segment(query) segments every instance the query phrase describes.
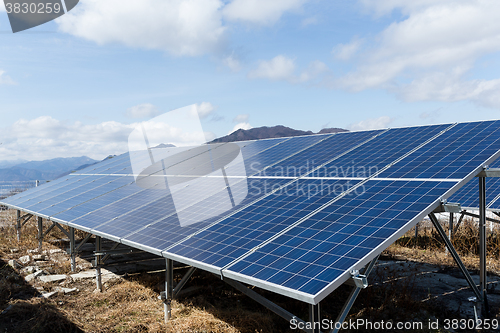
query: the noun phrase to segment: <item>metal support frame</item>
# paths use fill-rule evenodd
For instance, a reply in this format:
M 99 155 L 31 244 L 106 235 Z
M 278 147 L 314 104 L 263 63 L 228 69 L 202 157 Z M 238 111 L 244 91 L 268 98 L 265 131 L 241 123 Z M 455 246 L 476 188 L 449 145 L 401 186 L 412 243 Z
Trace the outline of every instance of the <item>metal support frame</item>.
M 191 277 L 196 270 L 196 267 L 191 267 L 186 273 L 181 280 L 175 287 L 173 290 L 173 296 L 174 298 L 177 297 L 177 296 L 184 286 Z
M 451 241 L 454 235 L 453 229 L 454 227 L 454 213 L 452 212 L 450 212 L 449 220 L 449 224 L 448 237 L 450 241 Z
M 486 258 L 487 243 L 486 230 L 486 190 L 485 177 L 478 177 L 479 185 L 479 243 L 480 265 L 480 291 L 482 295 L 483 304 L 486 316 L 489 316 L 489 311 L 487 299 L 487 281 Z
M 70 247 L 69 252 L 71 260 L 71 271 L 74 272 L 76 271 L 76 260 L 75 241 L 75 231 L 73 227 L 70 227 L 69 230 Z
M 454 233 L 455 235 L 458 230 L 458 229 L 461 224 L 463 219 L 467 212 L 468 211 L 464 210 L 461 213 L 461 215 L 454 228 L 453 233 L 453 235 Z
M 39 244 L 38 248 L 40 252 L 42 249 L 42 243 L 44 235 L 43 232 L 43 221 L 42 217 L 38 217 L 37 219 L 38 225 L 38 240 Z
M 88 242 L 87 241 L 91 238 L 92 234 L 90 233 L 89 232 L 86 236 L 79 244 L 76 248 L 75 251 L 79 251 L 84 244 Z
M 481 218 L 480 215 L 475 214 L 465 211 L 463 211 L 462 214 L 479 219 Z M 487 221 L 491 222 L 500 223 L 500 221 L 498 220 L 493 219 L 486 216 L 483 218 Z
M 34 215 L 29 213 L 21 216 L 21 211 L 19 210 L 17 210 L 16 216 L 16 220 L 17 238 L 18 242 L 20 241 L 21 233 L 21 228 L 30 220 L 32 216 Z
M 162 298 L 164 302 L 164 306 L 165 324 L 171 319 L 171 304 L 173 297 L 174 288 L 173 287 L 173 260 L 166 258 L 165 285 L 165 291 Z
M 16 223 L 17 239 L 18 243 L 20 241 L 20 237 L 21 223 L 20 210 L 17 210 L 16 213 Z
M 335 327 L 329 333 L 337 333 L 340 329 L 347 316 L 353 305 L 356 299 L 363 287 L 357 285 L 352 291 L 342 309 L 340 313 L 335 322 Z M 364 276 L 367 278 L 372 271 L 380 255 L 379 255 L 373 259 L 364 270 Z
M 415 239 L 418 239 L 418 228 L 419 224 L 418 222 L 415 226 Z
M 223 278 L 223 281 L 238 290 L 244 294 L 273 312 L 291 323 L 293 320 L 296 324 L 300 323 L 302 327 L 307 327 L 306 322 L 276 304 L 240 283 L 234 280 L 227 278 Z M 308 330 L 304 330 L 307 332 L 312 332 Z M 319 305 L 318 308 L 319 311 Z
M 454 247 L 449 240 L 445 232 L 441 226 L 434 213 L 429 213 L 429 217 L 434 226 L 440 235 L 453 258 L 466 279 L 469 285 L 472 289 L 477 298 L 481 301 L 484 300 L 481 293 L 474 282 L 470 274 L 461 260 L 459 256 Z
M 96 287 L 99 292 L 103 291 L 102 285 L 101 268 L 101 255 L 97 254 L 101 249 L 101 237 L 96 235 L 95 244 L 95 251 L 96 253 L 95 258 L 96 278 Z
M 309 305 L 309 322 L 311 323 L 312 329 L 312 333 L 320 333 L 321 322 L 321 318 L 320 303 L 314 305 L 312 304 Z

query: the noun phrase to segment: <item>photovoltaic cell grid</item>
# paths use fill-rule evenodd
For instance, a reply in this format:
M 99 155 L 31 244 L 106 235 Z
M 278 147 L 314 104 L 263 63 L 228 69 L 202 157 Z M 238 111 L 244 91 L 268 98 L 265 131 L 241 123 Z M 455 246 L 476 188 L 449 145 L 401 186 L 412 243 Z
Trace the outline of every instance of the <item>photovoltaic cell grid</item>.
M 301 179 L 273 193 L 270 193 L 259 201 L 212 226 L 196 235 L 165 251 L 165 255 L 175 255 L 181 257 L 186 257 L 203 263 L 221 268 L 283 230 L 320 207 L 356 183 L 352 181 L 338 180 L 323 180 Z M 265 179 L 252 179 L 250 182 L 251 192 L 263 194 L 273 188 L 272 183 Z
M 241 276 L 247 277 L 245 281 L 264 288 L 269 284 L 298 291 L 313 296 L 318 294 L 358 262 L 417 217 L 456 183 L 448 182 L 385 181 L 371 180 L 357 190 L 358 194 L 344 197 L 323 209 L 308 219 L 224 270 L 224 276 L 240 280 Z
M 491 156 L 498 151 L 500 141 L 498 121 L 486 121 L 488 122 L 464 123 L 458 124 L 428 144 L 379 175 L 380 178 L 446 178 L 461 179 L 465 177 L 474 169 L 478 167 Z
M 478 179 L 474 177 L 455 193 L 449 200 L 451 202 L 455 202 L 460 203 L 462 208 L 478 209 L 479 205 L 479 192 Z M 500 210 L 500 200 L 497 198 L 500 193 L 500 178 L 486 178 L 486 203 L 487 209 L 494 210 Z M 497 160 L 488 167 L 495 168 L 500 168 L 500 160 Z
M 390 130 L 384 133 L 338 159 L 331 162 L 320 168 L 315 172 L 307 175 L 311 177 L 361 177 L 365 178 L 376 173 L 376 172 L 431 138 L 451 126 L 447 125 L 427 126 L 407 128 L 399 128 Z
M 247 174 L 279 176 L 280 168 L 303 168 L 305 159 L 313 164 L 305 169 L 308 177 L 299 180 L 283 179 L 259 179 L 260 185 L 274 182 L 274 189 L 289 189 L 298 184 L 317 185 L 324 182 L 340 184 L 349 180 L 317 179 L 310 171 L 324 163 L 346 169 L 351 165 L 370 164 L 379 170 L 387 167 L 378 177 L 397 178 L 419 178 L 411 181 L 371 180 L 361 183 L 364 190 L 355 196 L 303 195 L 289 196 L 286 191 L 267 196 L 250 192 L 244 202 L 225 213 L 207 220 L 181 227 L 170 196 L 154 194 L 134 184 L 128 153 L 89 167 L 73 176 L 56 181 L 5 200 L 12 207 L 23 209 L 27 206 L 51 214 L 51 219 L 157 253 L 164 249 L 163 255 L 204 268 L 209 266 L 224 275 L 315 304 L 346 279 L 349 267 L 359 268 L 408 229 L 437 204 L 444 193 L 451 193 L 463 183 L 462 179 L 488 160 L 494 160 L 499 147 L 499 121 L 395 129 L 384 131 L 358 132 L 238 143 L 244 156 Z M 227 189 L 212 189 L 202 201 L 178 213 L 191 214 L 196 222 L 197 210 L 208 209 L 216 203 L 210 195 Z M 359 184 L 366 174 L 359 175 L 351 184 Z M 395 164 L 395 160 L 409 153 L 412 149 L 416 150 Z M 174 154 L 174 149 L 160 153 Z M 256 178 L 247 178 L 249 184 Z

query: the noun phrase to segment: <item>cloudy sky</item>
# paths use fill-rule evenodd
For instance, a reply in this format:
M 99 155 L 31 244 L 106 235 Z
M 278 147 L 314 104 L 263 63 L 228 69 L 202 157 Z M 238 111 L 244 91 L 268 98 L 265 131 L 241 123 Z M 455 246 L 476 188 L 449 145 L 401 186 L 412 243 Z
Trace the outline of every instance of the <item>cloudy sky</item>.
M 3 3 L 0 8 L 0 160 L 24 159 L 33 160 L 86 155 L 97 159 L 127 151 L 127 137 L 139 122 L 188 105 L 196 104 L 204 130 L 215 137 L 225 135 L 238 128 L 283 125 L 299 129 L 317 131 L 325 127 L 340 127 L 355 130 L 500 118 L 500 0 L 361 0 L 355 1 L 317 0 L 82 0 L 74 10 L 54 21 L 24 32 L 12 34 Z

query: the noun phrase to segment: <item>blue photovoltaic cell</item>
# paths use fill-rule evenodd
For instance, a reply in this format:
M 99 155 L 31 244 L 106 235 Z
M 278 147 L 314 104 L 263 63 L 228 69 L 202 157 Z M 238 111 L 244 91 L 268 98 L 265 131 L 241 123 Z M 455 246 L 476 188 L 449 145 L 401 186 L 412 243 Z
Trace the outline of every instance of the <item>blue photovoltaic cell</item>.
M 342 198 L 305 221 L 226 269 L 227 272 L 235 272 L 246 275 L 258 280 L 303 292 L 311 295 L 315 295 L 377 247 L 403 227 L 409 228 L 408 223 L 453 186 L 454 182 L 382 181 L 370 181 L 358 190 L 359 194 Z
M 391 129 L 339 158 L 327 164 L 316 171 L 307 176 L 311 177 L 358 177 L 367 178 L 410 151 L 450 126 L 448 125 L 427 126 Z
M 44 193 L 52 188 L 59 186 L 64 186 L 64 183 L 68 181 L 72 177 L 68 175 L 49 182 L 45 183 L 41 185 L 27 190 L 17 194 L 13 196 L 2 199 L 2 202 L 13 205 L 18 205 L 30 198 L 37 196 Z
M 281 161 L 282 160 L 291 157 L 292 155 L 299 154 L 301 150 L 305 149 L 308 151 L 314 147 L 317 144 L 333 136 L 333 134 L 329 134 L 325 135 L 293 137 L 279 144 L 262 151 L 249 157 L 247 153 L 243 155 L 247 175 L 249 176 L 257 174 L 265 168 Z M 232 166 L 228 166 L 228 170 L 231 170 Z
M 56 218 L 63 223 L 72 221 L 82 217 L 83 221 L 90 214 L 98 210 L 113 204 L 117 205 L 119 201 L 145 190 L 139 187 L 135 183 L 128 186 L 125 186 L 114 191 L 109 192 L 99 197 L 81 204 L 73 207 L 69 210 L 58 213 L 52 216 Z M 131 200 L 129 203 L 130 207 L 133 207 L 135 201 Z M 98 216 L 100 213 L 93 213 Z
M 93 231 L 104 233 L 118 237 L 124 237 L 135 232 L 160 219 L 167 217 L 177 218 L 177 214 L 183 209 L 179 206 L 175 206 L 173 198 L 167 190 L 152 190 L 148 189 L 146 193 L 141 193 L 140 196 L 147 196 L 151 199 L 145 204 L 140 206 L 136 205 L 133 209 L 128 209 L 122 214 L 117 215 L 112 219 L 94 228 Z M 203 213 L 207 214 L 209 209 L 214 209 L 214 205 L 220 204 L 221 195 L 217 196 L 217 192 L 228 197 L 227 189 L 214 179 L 210 179 L 200 184 L 206 188 L 197 187 L 200 191 L 206 193 L 201 201 L 206 200 L 211 201 L 210 204 L 203 208 Z M 196 202 L 192 202 L 186 209 L 193 212 L 198 206 Z M 186 196 L 181 192 L 189 190 L 189 188 L 186 184 L 184 188 L 174 193 L 174 195 Z M 181 223 L 177 219 L 177 224 Z
M 383 131 L 363 131 L 361 132 L 346 132 L 336 134 L 316 144 L 308 149 L 303 151 L 277 163 L 273 160 L 269 161 L 263 159 L 259 161 L 260 166 L 273 165 L 259 172 L 253 174 L 266 177 L 274 176 L 297 177 L 302 176 L 310 172 L 315 168 L 329 161 L 335 157 L 343 153 L 361 143 L 382 132 Z M 259 168 L 254 168 L 257 172 Z
M 248 194 L 244 200 L 238 205 L 219 216 L 212 217 L 201 222 L 181 226 L 177 214 L 165 217 L 140 230 L 124 238 L 124 243 L 136 244 L 140 244 L 151 248 L 163 250 L 181 240 L 207 226 L 243 207 L 244 207 L 265 194 L 264 190 L 256 192 L 255 188 L 268 189 L 275 187 L 280 187 L 291 180 L 285 179 L 253 179 L 251 185 L 253 189 L 249 190 Z M 212 198 L 209 198 L 197 204 L 195 209 L 187 209 L 189 214 L 192 214 L 194 219 L 199 214 L 217 204 Z M 189 216 L 186 218 L 189 220 Z
M 113 191 L 125 186 L 132 184 L 134 180 L 133 177 L 120 177 L 118 178 L 108 178 L 104 180 L 100 180 L 90 184 L 84 188 L 77 188 L 73 191 L 66 193 L 66 198 L 55 204 L 53 204 L 45 208 L 36 209 L 38 212 L 47 216 L 52 216 L 56 214 L 82 204 L 88 201 L 97 199 L 109 192 Z
M 275 235 L 307 215 L 354 185 L 355 181 L 333 180 L 318 180 L 306 179 L 299 180 L 264 198 L 209 228 L 166 251 L 167 253 L 171 253 L 218 267 L 223 267 L 261 243 Z M 260 180 L 257 184 L 250 185 L 256 192 L 265 193 L 272 187 Z
M 78 174 L 87 174 L 108 173 L 104 170 L 106 170 L 117 165 L 120 165 L 126 163 L 130 163 L 129 153 L 125 153 L 120 155 L 112 157 L 113 158 L 108 158 L 96 164 L 90 166 L 81 170 L 77 171 Z
M 446 178 L 459 179 L 464 178 L 471 172 L 478 167 L 499 150 L 500 144 L 500 121 L 488 121 L 486 122 L 462 123 L 458 124 L 434 140 L 394 165 L 379 175 L 380 178 Z
M 76 181 L 69 180 L 59 186 L 50 188 L 47 192 L 40 192 L 35 196 L 28 198 L 19 204 L 25 209 L 31 210 L 32 207 L 37 208 L 41 208 L 40 206 L 46 207 L 51 204 L 55 204 L 67 198 L 65 195 L 69 193 L 78 189 L 84 188 L 90 184 L 95 181 L 95 177 L 85 176 L 87 177 L 76 177 Z

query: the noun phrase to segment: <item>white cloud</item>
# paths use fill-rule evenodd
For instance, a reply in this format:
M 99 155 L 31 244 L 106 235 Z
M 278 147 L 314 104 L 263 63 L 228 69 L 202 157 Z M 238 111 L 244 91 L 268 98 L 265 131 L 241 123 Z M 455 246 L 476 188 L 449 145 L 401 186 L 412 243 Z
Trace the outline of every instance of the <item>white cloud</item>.
M 240 129 L 248 130 L 249 129 L 253 128 L 250 124 L 246 122 L 244 122 L 236 124 L 233 128 L 228 134 L 230 134 Z
M 301 25 L 302 27 L 306 27 L 310 25 L 314 25 L 318 24 L 319 21 L 317 17 L 315 16 L 311 16 L 313 17 L 308 17 L 304 19 L 301 21 Z
M 15 85 L 17 84 L 12 78 L 5 74 L 6 72 L 2 70 L 0 70 L 0 84 L 11 85 Z
M 241 69 L 241 65 L 239 60 L 233 55 L 232 55 L 225 57 L 222 62 L 226 66 L 233 72 L 237 72 Z
M 282 15 L 286 12 L 299 10 L 301 7 L 307 0 L 271 0 L 273 1 L 265 0 L 234 0 L 223 8 L 223 14 L 225 19 L 232 21 L 239 21 L 261 25 L 269 25 L 274 23 L 279 20 Z
M 290 81 L 295 82 L 306 82 L 314 80 L 322 74 L 327 72 L 329 71 L 328 67 L 322 62 L 317 60 L 312 62 L 311 62 L 307 68 L 303 71 L 301 73 L 297 78 L 294 78 Z
M 142 103 L 144 104 L 137 105 L 127 109 L 126 116 L 130 118 L 151 118 L 156 116 L 160 114 L 160 111 L 153 105 L 149 103 Z
M 215 109 L 215 107 L 209 102 L 203 102 L 199 104 L 196 104 L 196 110 L 198 114 L 198 115 L 201 119 L 205 118 L 209 115 L 212 114 Z
M 383 1 L 363 0 L 362 4 L 376 15 L 384 15 L 398 9 L 405 16 L 403 20 L 394 22 L 372 40 L 374 46 L 369 49 L 365 49 L 356 69 L 336 80 L 334 86 L 356 91 L 373 88 L 382 88 L 396 93 L 406 100 L 436 100 L 453 101 L 469 99 L 480 104 L 500 108 L 500 101 L 494 96 L 498 90 L 498 80 L 466 80 L 467 74 L 474 70 L 474 65 L 481 57 L 500 51 L 500 21 L 497 14 L 500 10 L 500 2 L 493 0 L 461 1 L 441 0 L 423 0 L 417 1 L 387 0 Z
M 57 20 L 61 31 L 102 44 L 113 43 L 120 43 L 130 47 L 134 47 L 163 50 L 178 56 L 194 56 L 215 51 L 222 46 L 226 28 L 222 26 L 222 15 L 220 10 L 223 5 L 222 0 L 143 0 L 139 2 L 132 0 L 82 0 L 76 8 Z
M 268 61 L 262 59 L 256 68 L 248 73 L 248 77 L 252 79 L 267 79 L 275 81 L 283 80 L 292 83 L 301 83 L 310 81 L 316 79 L 322 74 L 329 71 L 328 67 L 320 61 L 314 61 L 309 64 L 309 66 L 298 75 L 295 75 L 296 66 L 294 60 L 283 55 L 279 55 Z
M 237 115 L 233 120 L 234 123 L 247 123 L 249 118 L 249 115 L 247 114 L 239 114 L 241 115 Z
M 22 119 L 9 126 L 0 130 L 0 156 L 6 160 L 22 158 L 29 160 L 39 160 L 58 157 L 80 156 L 85 155 L 99 160 L 111 154 L 120 154 L 128 151 L 128 136 L 139 123 L 125 124 L 113 121 L 96 124 L 84 124 L 80 122 L 66 122 L 55 119 L 49 116 L 43 116 L 30 120 Z M 153 137 L 150 139 L 181 146 L 188 145 L 199 139 L 165 123 L 154 122 L 155 129 L 161 128 L 162 138 Z M 213 137 L 213 133 L 203 133 L 209 137 Z M 149 123 L 145 121 L 144 126 L 148 129 Z M 194 133 L 199 136 L 204 134 Z
M 351 124 L 347 126 L 349 130 L 355 131 L 358 130 L 369 130 L 387 128 L 389 124 L 393 121 L 393 119 L 387 116 L 381 116 L 383 117 L 367 119 L 361 121 L 357 123 Z
M 0 12 L 6 12 L 5 4 L 4 1 L 0 1 Z
M 293 60 L 282 55 L 279 55 L 268 61 L 262 60 L 256 69 L 249 72 L 248 75 L 249 78 L 264 78 L 272 80 L 288 80 L 292 77 L 295 70 L 295 64 Z
M 352 58 L 359 50 L 362 44 L 363 40 L 358 38 L 354 38 L 350 43 L 344 44 L 340 44 L 333 48 L 332 52 L 337 59 L 342 60 L 348 60 Z

